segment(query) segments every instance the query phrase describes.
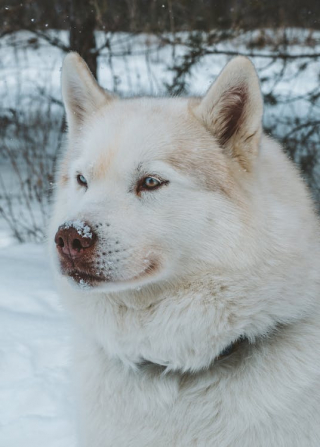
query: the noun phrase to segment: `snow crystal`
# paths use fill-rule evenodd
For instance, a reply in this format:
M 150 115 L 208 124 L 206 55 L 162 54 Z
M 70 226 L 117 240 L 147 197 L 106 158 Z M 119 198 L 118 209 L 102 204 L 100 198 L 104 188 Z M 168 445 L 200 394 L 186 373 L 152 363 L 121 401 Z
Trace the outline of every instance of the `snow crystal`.
M 88 284 L 85 280 L 81 279 L 80 278 L 79 285 L 82 289 L 87 289 L 91 287 L 90 284 Z
M 84 222 L 79 220 L 74 220 L 76 221 L 67 221 L 63 226 L 64 229 L 74 228 L 81 237 L 92 239 L 93 236 L 91 228 Z

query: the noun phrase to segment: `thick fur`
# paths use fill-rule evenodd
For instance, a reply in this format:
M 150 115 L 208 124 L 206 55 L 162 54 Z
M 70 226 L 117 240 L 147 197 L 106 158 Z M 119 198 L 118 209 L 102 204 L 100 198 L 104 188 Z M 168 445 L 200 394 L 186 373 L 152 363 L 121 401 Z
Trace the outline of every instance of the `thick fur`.
M 320 413 L 319 226 L 309 195 L 295 168 L 275 142 L 263 135 L 261 130 L 262 102 L 258 79 L 252 64 L 245 58 L 236 58 L 229 63 L 203 99 L 142 98 L 121 100 L 101 90 L 79 56 L 71 53 L 65 60 L 62 75 L 63 92 L 69 127 L 68 143 L 58 176 L 55 206 L 50 228 L 50 242 L 61 223 L 72 220 L 89 222 L 97 233 L 97 248 L 90 268 L 109 279 L 97 285 L 81 286 L 60 271 L 55 245 L 51 246 L 55 270 L 63 301 L 76 322 L 74 371 L 79 410 L 79 438 L 81 447 L 320 447 Z M 156 190 L 137 193 L 135 186 L 143 174 L 159 177 L 170 182 Z M 241 337 L 248 339 L 232 355 L 217 360 L 222 350 Z M 75 181 L 78 172 L 88 180 L 88 189 L 82 188 Z M 166 370 L 151 363 L 143 365 L 144 360 L 166 366 Z M 145 265 L 156 267 L 146 270 Z

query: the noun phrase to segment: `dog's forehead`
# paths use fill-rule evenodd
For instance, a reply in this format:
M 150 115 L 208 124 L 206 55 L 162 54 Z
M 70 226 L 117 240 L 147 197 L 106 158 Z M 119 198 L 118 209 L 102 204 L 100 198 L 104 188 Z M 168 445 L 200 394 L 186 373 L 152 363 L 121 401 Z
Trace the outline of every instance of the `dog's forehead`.
M 144 162 L 168 158 L 168 156 L 180 142 L 183 135 L 183 124 L 189 119 L 187 101 L 179 101 L 166 104 L 160 100 L 138 100 L 116 101 L 113 105 L 105 107 L 92 120 L 85 130 L 82 144 L 85 148 L 85 158 L 91 158 L 93 164 L 98 168 L 100 174 L 117 164 L 121 164 L 122 169 Z
M 190 109 L 190 102 L 186 99 L 173 99 L 169 100 L 142 98 L 138 99 L 117 101 L 100 110 L 86 127 L 82 141 L 84 164 L 91 167 L 92 177 L 103 179 L 113 176 L 132 176 L 132 172 L 140 167 L 149 173 L 157 169 L 159 161 L 188 177 L 193 178 L 207 188 L 216 190 L 218 186 L 226 183 L 227 169 L 225 159 L 214 139 L 193 115 Z

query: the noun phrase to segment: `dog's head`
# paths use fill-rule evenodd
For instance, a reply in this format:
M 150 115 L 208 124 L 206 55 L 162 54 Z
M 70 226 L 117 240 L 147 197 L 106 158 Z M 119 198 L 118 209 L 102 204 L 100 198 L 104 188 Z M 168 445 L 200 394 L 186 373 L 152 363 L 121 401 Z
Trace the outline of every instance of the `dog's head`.
M 261 135 L 262 102 L 257 75 L 250 61 L 239 56 L 228 64 L 203 99 L 143 98 L 121 100 L 102 90 L 95 81 L 83 60 L 76 54 L 70 54 L 65 59 L 62 72 L 62 88 L 69 130 L 67 150 L 61 165 L 55 211 L 51 226 L 56 259 L 61 273 L 76 285 L 109 291 L 140 288 L 152 284 L 165 284 L 209 267 L 217 270 L 249 264 L 251 260 L 248 240 L 253 234 L 247 229 L 251 224 L 249 217 L 250 200 L 246 186 L 250 182 Z

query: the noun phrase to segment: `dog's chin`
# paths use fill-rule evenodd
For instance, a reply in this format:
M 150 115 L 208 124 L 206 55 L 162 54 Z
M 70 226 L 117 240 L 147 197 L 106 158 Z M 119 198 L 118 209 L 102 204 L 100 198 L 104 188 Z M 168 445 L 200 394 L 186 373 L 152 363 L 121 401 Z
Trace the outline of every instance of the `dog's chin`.
M 73 270 L 71 271 L 65 272 L 61 272 L 63 276 L 64 276 L 69 279 L 71 284 L 76 287 L 78 288 L 79 287 L 85 289 L 98 287 L 100 283 L 101 284 L 106 282 L 109 280 L 106 278 L 101 276 L 97 276 L 89 273 L 78 270 Z
M 138 275 L 132 277 L 119 279 L 110 277 L 100 276 L 96 276 L 89 273 L 76 270 L 61 272 L 61 273 L 68 281 L 71 286 L 78 289 L 86 290 L 90 290 L 90 292 L 119 292 L 129 290 L 139 292 L 144 286 L 150 286 L 158 282 L 166 276 L 160 268 L 155 269 L 148 269 Z

